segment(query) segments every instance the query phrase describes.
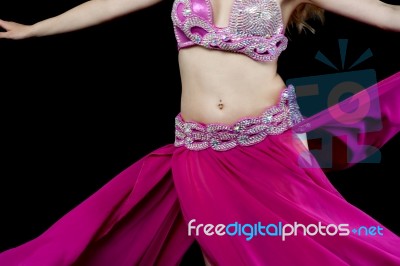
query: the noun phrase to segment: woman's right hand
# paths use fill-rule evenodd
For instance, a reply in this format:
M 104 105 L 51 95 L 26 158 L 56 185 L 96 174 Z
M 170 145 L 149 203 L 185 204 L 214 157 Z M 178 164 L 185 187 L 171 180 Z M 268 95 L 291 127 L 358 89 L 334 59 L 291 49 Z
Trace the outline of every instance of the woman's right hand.
M 0 32 L 0 40 L 1 38 L 8 39 L 14 39 L 14 40 L 27 38 L 31 37 L 31 26 L 18 23 L 9 21 L 0 20 L 0 28 L 4 29 L 5 31 L 4 32 Z

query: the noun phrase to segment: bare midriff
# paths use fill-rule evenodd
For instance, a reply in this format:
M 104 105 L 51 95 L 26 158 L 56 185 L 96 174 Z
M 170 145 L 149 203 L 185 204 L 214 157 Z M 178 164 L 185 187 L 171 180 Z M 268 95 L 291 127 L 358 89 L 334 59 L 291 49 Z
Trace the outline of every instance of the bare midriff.
M 182 118 L 186 121 L 195 121 L 205 123 L 216 123 L 231 124 L 244 117 L 254 117 L 259 115 L 268 107 L 274 105 L 279 101 L 280 93 L 286 86 L 280 75 L 277 74 L 277 62 L 259 62 L 251 59 L 244 55 L 213 50 L 203 48 L 203 47 L 197 46 L 180 50 L 179 55 L 179 62 L 182 85 L 181 112 Z

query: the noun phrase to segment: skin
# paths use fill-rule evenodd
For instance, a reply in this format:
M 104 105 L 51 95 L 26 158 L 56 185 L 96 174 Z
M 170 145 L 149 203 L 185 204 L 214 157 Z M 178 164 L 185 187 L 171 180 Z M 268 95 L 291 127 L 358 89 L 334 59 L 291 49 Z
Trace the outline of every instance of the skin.
M 182 85 L 181 110 L 182 117 L 187 121 L 191 120 L 206 123 L 221 123 L 230 124 L 245 116 L 257 116 L 267 107 L 273 105 L 278 101 L 281 90 L 285 87 L 285 83 L 277 71 L 277 61 L 269 62 L 257 62 L 244 55 L 206 49 L 202 47 L 196 46 L 179 51 L 179 62 Z M 159 2 L 161 0 L 90 0 L 58 16 L 41 21 L 33 25 L 24 25 L 14 22 L 0 20 L 0 27 L 6 31 L 0 33 L 0 38 L 19 39 L 51 35 L 74 31 L 98 24 L 150 6 Z M 281 7 L 285 26 L 287 24 L 292 13 L 297 6 L 302 3 L 310 3 L 329 11 L 385 30 L 400 32 L 400 7 L 383 3 L 377 0 L 277 0 Z M 226 27 L 228 23 L 231 7 L 234 0 L 211 0 L 214 17 L 214 25 L 221 27 Z M 221 103 L 225 106 L 221 110 L 217 105 Z M 205 265 L 211 265 L 207 259 Z M 307 148 L 306 142 L 303 138 L 303 142 Z

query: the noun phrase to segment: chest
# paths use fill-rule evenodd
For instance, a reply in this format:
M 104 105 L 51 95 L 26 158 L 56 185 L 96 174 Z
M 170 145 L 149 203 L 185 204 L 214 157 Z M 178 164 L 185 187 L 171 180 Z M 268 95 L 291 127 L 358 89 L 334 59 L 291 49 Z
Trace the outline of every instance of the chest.
M 228 28 L 238 34 L 251 34 L 265 37 L 269 37 L 282 31 L 282 14 L 280 6 L 277 0 L 175 0 L 174 6 L 179 10 L 182 9 L 182 14 L 195 16 L 205 20 L 217 29 Z

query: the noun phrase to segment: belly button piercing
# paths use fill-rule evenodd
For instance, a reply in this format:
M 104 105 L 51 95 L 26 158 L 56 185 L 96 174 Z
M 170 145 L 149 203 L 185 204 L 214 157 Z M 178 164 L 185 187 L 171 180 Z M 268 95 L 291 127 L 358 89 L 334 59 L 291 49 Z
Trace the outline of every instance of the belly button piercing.
M 221 99 L 219 105 L 218 103 L 218 107 L 221 111 L 223 109 L 224 105 L 223 103 L 222 105 L 222 101 Z

